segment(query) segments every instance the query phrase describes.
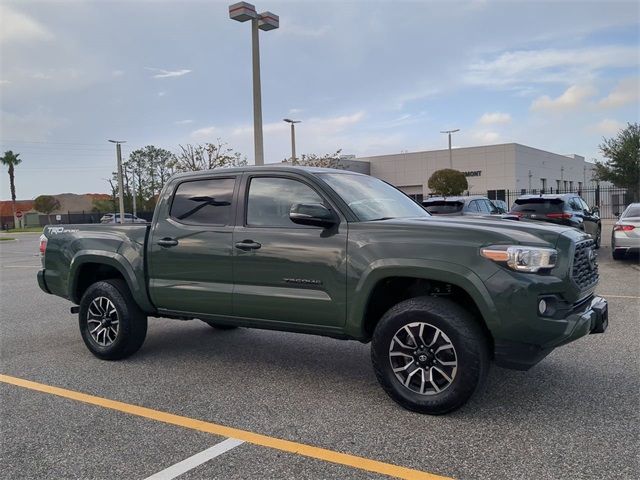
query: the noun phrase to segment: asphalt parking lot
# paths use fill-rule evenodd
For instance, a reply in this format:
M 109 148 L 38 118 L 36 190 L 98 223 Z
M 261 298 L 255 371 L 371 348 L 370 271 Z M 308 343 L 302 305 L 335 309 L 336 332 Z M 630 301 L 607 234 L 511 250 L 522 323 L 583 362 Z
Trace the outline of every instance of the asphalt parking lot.
M 0 375 L 0 448 L 0 470 L 2 478 L 173 478 L 156 474 L 226 440 L 229 426 L 244 443 L 222 445 L 231 448 L 181 475 L 180 479 L 213 478 L 236 479 L 293 478 L 389 478 L 375 471 L 418 478 L 418 472 L 461 479 L 640 478 L 640 266 L 637 259 L 614 263 L 606 246 L 599 253 L 601 280 L 598 292 L 609 299 L 610 325 L 606 334 L 589 336 L 559 349 L 527 373 L 492 368 L 485 390 L 459 411 L 443 417 L 422 416 L 401 409 L 387 397 L 377 383 L 369 359 L 369 345 L 296 334 L 244 329 L 217 332 L 202 322 L 150 319 L 147 341 L 138 354 L 121 362 L 99 361 L 84 346 L 68 301 L 42 293 L 36 285 L 38 235 L 22 234 L 16 242 L 0 242 Z M 20 385 L 21 379 L 38 383 Z

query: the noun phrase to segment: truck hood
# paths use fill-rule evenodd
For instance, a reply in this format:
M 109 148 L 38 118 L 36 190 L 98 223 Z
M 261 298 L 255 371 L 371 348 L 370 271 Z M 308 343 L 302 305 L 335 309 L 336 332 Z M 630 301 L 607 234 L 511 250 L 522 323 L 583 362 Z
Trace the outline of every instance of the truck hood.
M 437 216 L 429 217 L 421 217 L 383 220 L 374 222 L 396 227 L 394 228 L 449 230 L 451 235 L 465 235 L 465 233 L 484 233 L 483 237 L 487 239 L 487 243 L 509 243 L 533 245 L 539 245 L 546 244 L 555 247 L 561 235 L 567 236 L 577 242 L 590 236 L 574 228 L 533 221 L 519 221 L 483 216 L 453 216 L 449 217 Z

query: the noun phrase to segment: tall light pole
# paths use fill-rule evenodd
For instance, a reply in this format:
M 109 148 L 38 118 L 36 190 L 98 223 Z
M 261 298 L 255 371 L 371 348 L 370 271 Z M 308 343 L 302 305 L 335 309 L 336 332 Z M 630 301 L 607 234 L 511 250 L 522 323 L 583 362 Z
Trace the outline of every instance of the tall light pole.
M 127 141 L 111 140 L 107 140 L 110 142 L 116 144 L 117 162 L 118 187 L 119 193 L 119 201 L 120 219 L 120 223 L 124 223 L 125 216 L 124 207 L 123 181 L 122 161 L 121 156 L 121 144 Z
M 135 178 L 135 166 L 132 166 L 131 173 L 132 171 L 132 204 L 133 216 L 136 217 L 137 215 L 136 189 Z
M 285 117 L 284 121 L 290 124 L 291 128 L 291 160 L 292 164 L 295 164 L 296 158 L 296 154 L 295 133 L 295 124 L 297 123 L 301 123 L 301 121 L 299 120 L 294 120 L 286 118 Z
M 452 151 L 451 134 L 460 131 L 460 129 L 456 129 L 452 130 L 442 131 L 439 133 L 448 134 L 448 140 L 449 160 L 449 168 L 453 168 L 452 159 Z
M 240 2 L 229 6 L 229 15 L 231 19 L 241 22 L 251 20 L 252 28 L 252 57 L 253 79 L 253 99 L 254 121 L 254 139 L 255 165 L 264 165 L 264 155 L 262 121 L 261 90 L 260 73 L 259 40 L 259 30 L 267 31 L 279 28 L 279 16 L 267 11 L 259 14 L 257 13 L 254 5 L 246 2 Z

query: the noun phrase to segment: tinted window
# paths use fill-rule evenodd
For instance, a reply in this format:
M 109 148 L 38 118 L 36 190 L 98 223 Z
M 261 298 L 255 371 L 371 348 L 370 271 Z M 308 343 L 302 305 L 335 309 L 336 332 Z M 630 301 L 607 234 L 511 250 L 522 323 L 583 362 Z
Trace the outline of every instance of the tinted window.
M 517 199 L 512 208 L 512 212 L 534 213 L 563 212 L 563 201 L 560 199 L 548 199 L 535 197 L 528 199 Z
M 209 225 L 226 225 L 230 222 L 231 204 L 235 182 L 235 178 L 225 178 L 223 179 L 212 179 L 184 182 L 179 185 L 174 197 L 170 213 L 171 217 L 182 222 Z
M 323 199 L 309 186 L 299 181 L 286 178 L 256 177 L 251 180 L 249 188 L 247 208 L 247 225 L 254 226 L 265 226 L 288 227 L 305 228 L 292 222 L 289 217 L 290 209 L 294 203 L 309 203 L 324 204 Z
M 579 198 L 578 199 L 583 210 L 587 212 L 591 211 L 591 209 L 588 205 L 583 199 Z
M 467 208 L 467 211 L 474 213 L 479 213 L 481 210 L 478 201 L 475 200 L 470 202 Z
M 569 206 L 573 211 L 582 212 L 583 209 L 580 203 L 578 198 L 574 197 L 569 200 Z
M 463 203 L 456 201 L 427 201 L 422 203 L 424 207 L 430 214 L 445 214 L 456 213 L 461 211 L 463 207 Z

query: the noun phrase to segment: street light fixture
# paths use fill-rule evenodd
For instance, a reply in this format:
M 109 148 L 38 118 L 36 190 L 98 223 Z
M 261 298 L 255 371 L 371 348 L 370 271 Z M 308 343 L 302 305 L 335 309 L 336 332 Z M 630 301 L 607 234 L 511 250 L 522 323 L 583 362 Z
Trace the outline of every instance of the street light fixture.
M 246 2 L 240 2 L 229 6 L 229 17 L 234 20 L 241 22 L 251 20 L 252 28 L 252 56 L 253 78 L 253 97 L 254 119 L 254 139 L 255 165 L 264 165 L 264 157 L 262 119 L 261 93 L 260 72 L 259 43 L 259 30 L 267 31 L 279 28 L 279 17 L 268 11 L 258 14 L 254 5 Z
M 296 158 L 295 132 L 295 124 L 297 123 L 301 123 L 301 121 L 299 120 L 294 120 L 286 118 L 282 120 L 292 125 L 291 126 L 291 161 L 292 165 L 295 164 Z
M 120 219 L 120 223 L 124 223 L 125 216 L 124 209 L 123 183 L 122 159 L 121 158 L 121 144 L 127 141 L 113 140 L 107 140 L 110 142 L 116 144 L 117 162 L 118 187 L 119 193 L 119 201 Z
M 449 168 L 453 168 L 452 161 L 452 151 L 451 134 L 460 131 L 460 129 L 455 129 L 451 130 L 441 131 L 439 133 L 448 134 L 448 140 L 449 160 Z

